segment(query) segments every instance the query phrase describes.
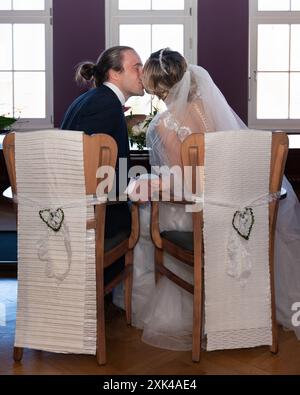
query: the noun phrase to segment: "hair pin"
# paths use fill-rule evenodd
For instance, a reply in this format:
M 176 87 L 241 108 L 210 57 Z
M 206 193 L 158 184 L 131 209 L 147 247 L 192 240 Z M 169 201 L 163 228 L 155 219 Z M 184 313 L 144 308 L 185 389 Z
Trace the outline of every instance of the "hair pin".
M 162 49 L 160 52 L 159 56 L 159 60 L 160 66 L 163 72 L 167 75 L 169 74 L 164 65 L 163 64 L 163 56 L 165 49 Z

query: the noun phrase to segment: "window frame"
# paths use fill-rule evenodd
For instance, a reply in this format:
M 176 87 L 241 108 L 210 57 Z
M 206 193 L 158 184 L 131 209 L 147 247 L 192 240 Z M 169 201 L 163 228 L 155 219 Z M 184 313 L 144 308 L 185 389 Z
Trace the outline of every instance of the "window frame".
M 185 56 L 190 63 L 197 64 L 198 26 L 197 28 L 198 20 L 198 0 L 185 0 L 185 10 L 118 10 L 118 0 L 105 0 L 105 17 L 106 39 L 106 48 L 119 44 L 119 24 L 184 24 L 184 48 Z
M 249 127 L 264 129 L 285 129 L 292 133 L 294 131 L 299 133 L 300 125 L 300 119 L 257 119 L 257 82 L 256 78 L 257 68 L 258 33 L 258 24 L 300 24 L 300 11 L 258 11 L 258 0 L 249 0 L 249 72 L 248 79 L 249 83 L 248 88 L 248 123 Z
M 14 125 L 14 129 L 19 130 L 40 129 L 53 128 L 54 121 L 53 112 L 54 107 L 53 102 L 53 18 L 52 14 L 53 0 L 45 0 L 45 10 L 0 10 L 0 23 L 15 24 L 19 23 L 26 24 L 45 24 L 45 72 L 45 93 L 45 118 L 23 118 L 21 112 L 20 117 L 20 121 L 17 121 Z M 1 72 L 10 72 L 14 73 L 14 69 L 10 70 L 1 70 Z M 25 70 L 29 72 L 36 70 Z M 13 93 L 13 103 L 14 101 L 14 91 Z

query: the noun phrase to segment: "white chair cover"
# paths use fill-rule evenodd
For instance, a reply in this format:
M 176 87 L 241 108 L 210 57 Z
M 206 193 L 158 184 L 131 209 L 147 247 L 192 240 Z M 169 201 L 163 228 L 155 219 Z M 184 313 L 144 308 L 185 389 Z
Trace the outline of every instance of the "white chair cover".
M 271 302 L 269 264 L 269 221 L 268 217 L 270 164 L 271 154 L 271 132 L 249 130 L 245 131 L 206 133 L 205 138 L 205 182 L 204 215 L 205 283 L 205 331 L 207 335 L 207 350 L 249 347 L 272 344 L 271 317 Z M 234 223 L 241 234 L 246 235 L 251 227 L 249 241 L 240 236 L 233 227 L 233 219 L 236 212 Z M 254 218 L 250 215 L 252 209 Z
M 87 212 L 93 217 L 92 206 L 87 211 L 83 157 L 83 134 L 79 132 L 65 132 L 52 130 L 24 133 L 16 133 L 15 147 L 18 211 L 18 295 L 15 346 L 64 353 L 73 353 L 96 354 L 96 294 L 95 271 L 95 238 L 94 231 L 86 230 Z M 55 231 L 50 227 L 61 226 L 59 231 Z M 52 210 L 53 218 L 48 210 Z

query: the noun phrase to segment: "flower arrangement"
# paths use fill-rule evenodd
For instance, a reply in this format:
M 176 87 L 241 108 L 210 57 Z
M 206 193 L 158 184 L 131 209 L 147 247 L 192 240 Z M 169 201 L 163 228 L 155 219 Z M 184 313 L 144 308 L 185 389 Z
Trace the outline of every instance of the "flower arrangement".
M 150 123 L 157 113 L 158 111 L 155 107 L 152 112 L 148 116 L 142 115 L 133 115 L 132 113 L 126 117 L 128 129 L 128 134 L 131 147 L 136 143 L 138 150 L 143 150 L 146 146 L 146 134 L 148 127 Z
M 13 124 L 17 121 L 17 119 L 12 117 L 8 117 L 4 115 L 0 115 L 0 130 L 6 130 Z

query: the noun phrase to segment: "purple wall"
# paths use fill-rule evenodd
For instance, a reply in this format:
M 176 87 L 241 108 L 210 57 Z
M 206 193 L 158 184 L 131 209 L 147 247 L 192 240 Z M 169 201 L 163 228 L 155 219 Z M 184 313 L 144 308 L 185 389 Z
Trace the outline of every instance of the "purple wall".
M 58 127 L 62 120 L 65 111 L 69 105 L 80 92 L 80 90 L 74 80 L 75 67 L 80 61 L 89 60 L 95 61 L 98 56 L 105 48 L 105 25 L 104 21 L 105 9 L 105 0 L 53 0 L 53 29 L 54 73 L 54 110 L 55 126 Z
M 230 104 L 245 122 L 247 122 L 248 106 L 248 0 L 198 0 L 198 63 L 208 70 L 215 82 L 219 87 Z
M 198 63 L 207 69 L 231 105 L 242 118 L 247 122 L 247 115 L 248 47 L 248 0 L 198 0 Z M 55 126 L 59 126 L 66 108 L 80 92 L 74 81 L 74 68 L 77 63 L 83 60 L 91 60 L 95 61 L 100 52 L 105 48 L 105 0 L 53 0 L 54 40 L 54 104 Z

